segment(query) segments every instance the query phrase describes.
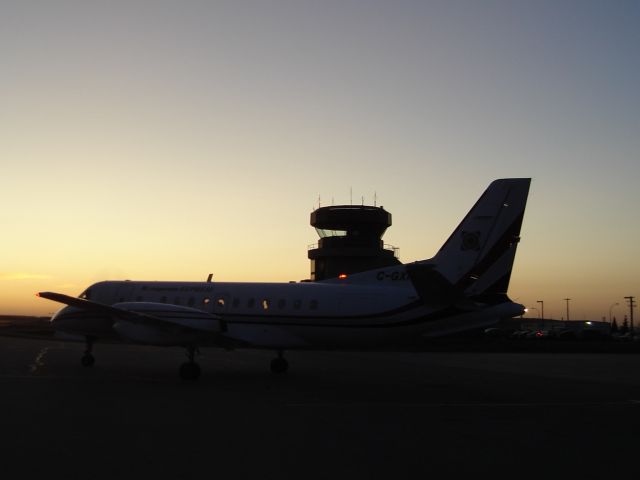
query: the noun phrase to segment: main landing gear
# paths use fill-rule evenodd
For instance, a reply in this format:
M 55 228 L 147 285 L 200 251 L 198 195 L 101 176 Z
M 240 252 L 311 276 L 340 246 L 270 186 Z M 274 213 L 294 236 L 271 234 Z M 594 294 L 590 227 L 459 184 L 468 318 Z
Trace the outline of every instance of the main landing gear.
M 283 357 L 283 351 L 278 349 L 278 356 L 271 361 L 270 368 L 272 373 L 277 374 L 281 374 L 286 373 L 289 367 L 288 361 Z
M 92 354 L 93 344 L 95 339 L 91 337 L 86 337 L 86 348 L 84 353 L 81 359 L 81 364 L 85 367 L 89 367 L 93 366 L 95 362 L 95 358 Z
M 184 380 L 196 380 L 200 376 L 201 370 L 200 366 L 194 361 L 195 354 L 199 353 L 196 347 L 190 345 L 187 349 L 187 356 L 189 361 L 182 364 L 179 371 L 180 377 Z

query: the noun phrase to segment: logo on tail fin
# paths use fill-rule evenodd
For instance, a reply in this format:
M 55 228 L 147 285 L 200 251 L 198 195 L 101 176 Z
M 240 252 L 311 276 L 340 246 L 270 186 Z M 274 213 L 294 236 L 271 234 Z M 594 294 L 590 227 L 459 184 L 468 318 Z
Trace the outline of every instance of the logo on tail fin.
M 481 232 L 479 231 L 468 232 L 466 231 L 462 231 L 462 241 L 461 250 L 465 251 L 466 250 L 472 250 L 479 251 L 481 243 L 480 244 Z

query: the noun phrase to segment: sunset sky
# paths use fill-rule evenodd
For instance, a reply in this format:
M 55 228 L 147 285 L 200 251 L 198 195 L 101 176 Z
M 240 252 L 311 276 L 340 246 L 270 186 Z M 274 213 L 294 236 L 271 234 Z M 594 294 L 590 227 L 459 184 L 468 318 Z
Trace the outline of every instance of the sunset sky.
M 612 312 L 620 320 L 627 311 L 623 296 L 640 294 L 638 245 L 640 237 L 640 2 L 575 0 L 390 1 L 13 1 L 0 2 L 0 226 L 0 314 L 52 314 L 57 304 L 33 296 L 36 291 L 50 290 L 76 295 L 92 282 L 105 279 L 204 280 L 211 271 L 219 281 L 285 281 L 309 278 L 308 245 L 318 241 L 308 217 L 314 206 L 342 203 L 376 202 L 393 214 L 393 225 L 383 240 L 398 247 L 404 263 L 431 257 L 493 178 L 529 177 L 533 179 L 509 295 L 533 308 L 543 299 L 547 318 L 565 316 L 565 297 L 571 297 L 571 317 L 598 319 Z

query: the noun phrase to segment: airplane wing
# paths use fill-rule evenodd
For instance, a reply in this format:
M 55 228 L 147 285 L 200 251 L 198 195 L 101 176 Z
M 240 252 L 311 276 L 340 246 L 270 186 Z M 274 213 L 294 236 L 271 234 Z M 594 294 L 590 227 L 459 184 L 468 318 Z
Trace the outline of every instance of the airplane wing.
M 119 315 L 127 313 L 118 308 L 84 299 L 53 292 L 40 292 L 36 294 L 39 297 L 47 299 L 75 307 L 79 309 L 96 313 Z
M 86 299 L 79 298 L 53 292 L 39 292 L 37 296 L 65 304 L 75 309 L 113 319 L 113 329 L 125 339 L 143 343 L 163 345 L 190 343 L 203 334 L 220 334 L 226 330 L 226 325 L 221 317 L 201 310 L 183 306 L 149 302 L 126 302 L 108 305 Z M 62 315 L 57 314 L 51 321 L 63 320 Z

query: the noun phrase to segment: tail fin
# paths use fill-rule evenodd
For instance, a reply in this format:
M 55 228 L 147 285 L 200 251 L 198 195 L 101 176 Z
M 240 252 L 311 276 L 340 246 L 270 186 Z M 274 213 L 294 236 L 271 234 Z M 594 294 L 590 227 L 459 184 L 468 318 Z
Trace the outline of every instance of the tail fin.
M 466 296 L 505 297 L 509 282 L 525 209 L 531 178 L 502 179 L 492 182 L 467 215 L 434 257 L 428 262 L 460 292 L 464 291 Z

